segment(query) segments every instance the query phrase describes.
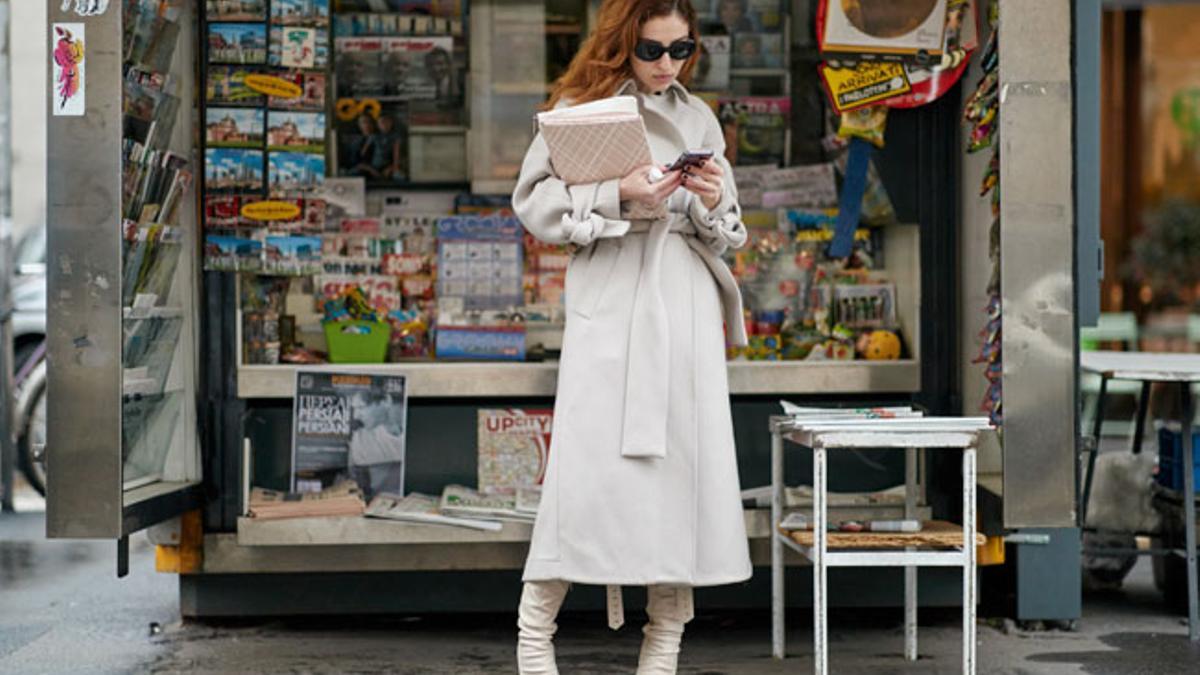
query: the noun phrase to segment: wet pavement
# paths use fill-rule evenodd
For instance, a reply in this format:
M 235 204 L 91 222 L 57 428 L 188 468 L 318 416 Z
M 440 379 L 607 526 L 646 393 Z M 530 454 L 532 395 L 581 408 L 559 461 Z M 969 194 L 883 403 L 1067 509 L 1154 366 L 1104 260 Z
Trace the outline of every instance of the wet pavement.
M 515 672 L 513 616 L 509 615 L 277 619 L 202 623 L 178 621 L 178 578 L 153 572 L 153 549 L 142 536 L 131 539 L 130 576 L 115 579 L 115 543 L 107 541 L 45 541 L 42 513 L 0 514 L 0 673 L 315 673 L 486 674 Z M 1121 590 L 1085 595 L 1085 614 L 1076 631 L 1024 631 L 1008 622 L 982 622 L 979 628 L 979 674 L 1049 675 L 1081 673 L 1107 675 L 1200 673 L 1200 648 L 1187 643 L 1184 623 L 1164 609 L 1147 562 L 1137 566 Z M 888 612 L 835 612 L 832 618 L 831 667 L 833 673 L 958 673 L 960 665 L 958 614 L 952 610 L 922 611 L 920 632 L 921 660 L 910 665 L 901 660 L 902 638 L 899 610 Z M 783 663 L 770 659 L 768 612 L 705 612 L 703 606 L 686 634 L 680 672 L 689 675 L 811 673 L 809 612 L 799 609 L 789 616 L 789 659 Z M 640 619 L 631 611 L 628 625 L 615 634 L 605 628 L 600 614 L 567 614 L 560 622 L 558 646 L 561 673 L 633 673 L 640 639 Z

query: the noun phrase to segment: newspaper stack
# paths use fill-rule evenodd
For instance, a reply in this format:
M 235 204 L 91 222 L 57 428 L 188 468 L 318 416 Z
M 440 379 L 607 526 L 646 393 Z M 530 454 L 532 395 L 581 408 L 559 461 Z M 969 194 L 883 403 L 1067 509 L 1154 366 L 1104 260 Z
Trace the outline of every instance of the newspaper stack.
M 440 500 L 434 496 L 417 493 L 410 493 L 402 497 L 397 495 L 384 493 L 377 496 L 371 501 L 364 514 L 365 516 L 393 520 L 429 524 L 456 526 L 485 531 L 500 531 L 503 525 L 498 521 L 459 517 L 442 514 L 440 507 Z
M 343 481 L 317 493 L 295 493 L 283 492 L 254 487 L 250 497 L 250 516 L 259 519 L 283 519 L 288 518 L 358 516 L 362 515 L 365 509 L 362 492 L 354 481 Z
M 502 520 L 532 523 L 536 514 L 536 500 L 528 491 L 522 499 L 519 492 L 515 494 L 485 494 L 471 488 L 459 485 L 449 485 L 444 490 L 441 498 L 440 509 L 443 515 L 491 520 Z M 518 500 L 522 505 L 518 509 Z

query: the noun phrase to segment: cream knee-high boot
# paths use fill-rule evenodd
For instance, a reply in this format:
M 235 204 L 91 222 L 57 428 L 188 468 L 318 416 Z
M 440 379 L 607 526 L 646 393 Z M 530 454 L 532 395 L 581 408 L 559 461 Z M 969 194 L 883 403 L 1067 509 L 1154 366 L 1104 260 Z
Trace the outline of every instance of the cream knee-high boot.
M 518 645 L 517 650 L 518 668 L 520 675 L 558 675 L 552 639 L 557 627 L 555 621 L 569 587 L 568 582 L 557 580 L 525 582 L 518 611 Z
M 636 675 L 674 675 L 676 671 L 680 644 L 685 624 L 694 617 L 692 587 L 654 585 L 648 587 L 647 609 L 648 621 L 643 629 L 644 637 Z

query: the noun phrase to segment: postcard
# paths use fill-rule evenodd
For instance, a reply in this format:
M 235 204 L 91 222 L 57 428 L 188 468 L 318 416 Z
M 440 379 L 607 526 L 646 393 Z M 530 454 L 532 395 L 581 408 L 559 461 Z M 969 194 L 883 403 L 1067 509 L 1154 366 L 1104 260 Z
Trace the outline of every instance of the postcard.
M 227 148 L 207 148 L 205 152 L 205 180 L 207 189 L 261 189 L 263 178 L 263 153 L 258 150 Z
M 262 148 L 264 136 L 264 111 L 260 109 L 246 108 L 207 108 L 206 113 L 206 143 L 211 147 Z
M 265 23 L 210 23 L 208 27 L 209 51 L 209 62 L 214 63 L 243 64 L 265 64 L 267 60 L 267 32 Z
M 268 147 L 273 150 L 279 149 L 297 152 L 323 152 L 326 126 L 324 113 L 314 112 L 270 111 L 267 131 Z

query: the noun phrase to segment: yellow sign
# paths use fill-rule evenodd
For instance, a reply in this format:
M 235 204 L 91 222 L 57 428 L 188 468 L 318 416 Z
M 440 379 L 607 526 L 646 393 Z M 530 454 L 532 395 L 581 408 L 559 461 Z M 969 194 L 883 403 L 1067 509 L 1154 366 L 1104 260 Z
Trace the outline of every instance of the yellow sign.
M 292 220 L 300 216 L 301 209 L 296 203 L 284 201 L 262 201 L 247 204 L 241 208 L 241 216 L 248 219 L 259 221 L 285 221 Z
M 834 107 L 839 113 L 876 103 L 909 92 L 912 88 L 902 64 L 887 62 L 862 62 L 855 68 L 838 68 L 822 67 L 821 71 Z
M 250 74 L 245 77 L 246 86 L 260 93 L 279 98 L 291 99 L 300 98 L 303 94 L 302 88 L 293 82 L 274 76 L 259 74 Z

